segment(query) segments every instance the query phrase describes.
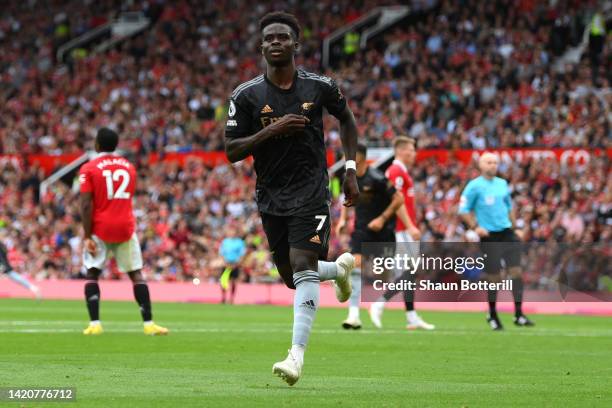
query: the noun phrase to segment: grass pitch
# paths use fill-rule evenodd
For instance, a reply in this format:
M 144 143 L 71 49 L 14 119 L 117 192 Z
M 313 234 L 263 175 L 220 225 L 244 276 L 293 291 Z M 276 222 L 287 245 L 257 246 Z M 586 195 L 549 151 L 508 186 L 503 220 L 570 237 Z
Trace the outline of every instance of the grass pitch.
M 101 313 L 105 333 L 98 337 L 85 337 L 81 333 L 87 322 L 85 302 L 9 300 L 0 300 L 0 387 L 76 387 L 77 402 L 66 406 L 99 407 L 219 407 L 230 406 L 361 407 L 421 407 L 562 406 L 567 407 L 612 406 L 612 318 L 572 316 L 532 316 L 538 325 L 534 328 L 514 328 L 507 313 L 501 316 L 506 328 L 505 332 L 492 332 L 486 325 L 483 313 L 421 313 L 427 319 L 438 326 L 435 332 L 408 332 L 403 329 L 403 312 L 387 310 L 384 317 L 385 329 L 377 331 L 369 323 L 366 311 L 362 312 L 363 330 L 354 332 L 343 331 L 339 326 L 346 313 L 344 309 L 320 309 L 305 360 L 304 377 L 293 387 L 289 387 L 271 374 L 271 364 L 284 358 L 291 339 L 292 309 L 287 307 L 183 304 L 154 304 L 155 321 L 171 330 L 169 337 L 147 337 L 143 335 L 137 305 L 127 302 L 102 302 Z M 64 405 L 47 402 L 0 403 L 0 407 L 47 407 Z

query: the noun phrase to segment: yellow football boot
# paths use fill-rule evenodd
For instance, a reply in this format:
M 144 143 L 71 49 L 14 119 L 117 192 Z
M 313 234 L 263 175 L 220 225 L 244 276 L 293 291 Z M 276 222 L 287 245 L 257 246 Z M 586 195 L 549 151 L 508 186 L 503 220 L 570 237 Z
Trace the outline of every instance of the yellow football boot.
M 144 334 L 147 335 L 153 335 L 151 336 L 160 335 L 166 335 L 169 333 L 168 329 L 160 326 L 153 323 L 149 324 L 145 324 L 144 327 Z

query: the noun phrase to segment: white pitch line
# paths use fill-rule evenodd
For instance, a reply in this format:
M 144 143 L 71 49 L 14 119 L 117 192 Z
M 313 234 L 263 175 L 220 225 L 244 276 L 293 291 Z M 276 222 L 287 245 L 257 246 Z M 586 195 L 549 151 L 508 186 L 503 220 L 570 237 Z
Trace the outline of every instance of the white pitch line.
M 442 335 L 446 336 L 481 335 L 489 332 L 458 330 L 437 330 L 429 332 L 423 331 L 391 330 L 375 330 L 363 329 L 354 335 L 395 335 L 399 334 L 412 335 Z M 176 333 L 251 333 L 255 334 L 268 333 L 291 333 L 291 329 L 251 329 L 243 328 L 239 329 L 217 328 L 184 328 L 170 327 L 171 334 Z M 512 335 L 528 336 L 593 337 L 607 337 L 612 336 L 612 333 L 608 331 L 594 332 L 564 332 L 540 330 L 532 330 L 527 329 L 520 331 L 505 332 Z M 0 333 L 80 333 L 80 329 L 58 328 L 9 328 L 11 329 L 0 328 Z M 107 328 L 106 333 L 141 333 L 141 329 L 114 328 L 111 326 Z M 339 329 L 315 329 L 314 332 L 321 334 L 334 334 L 347 333 L 347 331 Z

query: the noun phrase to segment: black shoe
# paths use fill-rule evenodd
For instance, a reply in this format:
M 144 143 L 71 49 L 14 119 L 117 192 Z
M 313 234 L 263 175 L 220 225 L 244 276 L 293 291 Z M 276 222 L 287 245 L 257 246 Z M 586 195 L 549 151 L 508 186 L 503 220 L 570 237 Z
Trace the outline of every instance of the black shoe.
M 492 330 L 497 331 L 503 330 L 503 326 L 497 315 L 493 316 L 489 315 L 487 317 L 487 321 Z
M 514 319 L 514 323 L 516 326 L 529 327 L 535 326 L 535 323 L 528 319 L 525 315 L 521 314 L 521 315 L 515 317 Z

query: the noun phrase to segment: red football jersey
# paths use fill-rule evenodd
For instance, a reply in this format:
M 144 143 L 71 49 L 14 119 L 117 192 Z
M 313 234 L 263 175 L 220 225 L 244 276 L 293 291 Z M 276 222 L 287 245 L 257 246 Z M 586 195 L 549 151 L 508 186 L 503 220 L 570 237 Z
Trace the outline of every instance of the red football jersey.
M 387 168 L 385 175 L 391 182 L 394 186 L 396 190 L 401 192 L 404 198 L 404 201 L 409 217 L 416 226 L 416 212 L 414 196 L 414 188 L 413 181 L 405 165 L 399 160 L 395 159 L 391 165 Z M 402 231 L 406 230 L 406 227 L 401 220 L 397 216 L 396 223 L 396 231 Z
M 134 166 L 123 157 L 110 153 L 101 153 L 95 158 L 82 166 L 79 173 L 80 189 L 81 193 L 91 192 L 93 196 L 92 225 L 92 233 L 104 241 L 114 243 L 124 242 L 129 240 L 135 229 L 135 219 L 133 214 L 132 199 L 135 191 L 136 179 L 136 172 Z

